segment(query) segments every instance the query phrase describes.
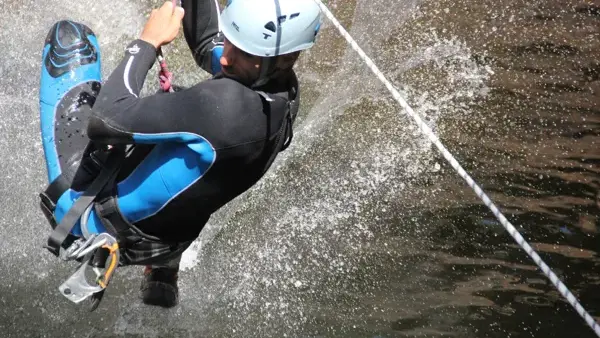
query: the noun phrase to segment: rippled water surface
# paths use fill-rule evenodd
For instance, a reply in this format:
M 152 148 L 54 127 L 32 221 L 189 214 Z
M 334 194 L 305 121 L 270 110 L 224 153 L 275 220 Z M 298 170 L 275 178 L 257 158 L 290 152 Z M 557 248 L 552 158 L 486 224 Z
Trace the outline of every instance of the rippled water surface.
M 56 260 L 42 248 L 49 229 L 37 205 L 37 194 L 46 182 L 39 128 L 38 92 L 41 52 L 45 35 L 54 21 L 67 18 L 87 23 L 98 35 L 102 47 L 104 77 L 119 63 L 124 46 L 139 34 L 153 1 L 1 1 L 0 8 L 8 16 L 0 22 L 0 116 L 0 272 L 0 329 L 10 337 L 97 337 L 594 337 L 592 332 L 427 140 L 330 24 L 326 22 L 317 46 L 303 55 L 297 67 L 304 95 L 294 141 L 261 183 L 213 216 L 197 243 L 185 254 L 181 283 L 181 304 L 170 311 L 143 306 L 137 296 L 140 268 L 120 268 L 98 311 L 90 314 L 61 297 L 57 288 L 74 267 Z M 423 116 L 453 154 L 593 315 L 599 315 L 598 238 L 600 174 L 600 5 L 599 1 L 415 0 L 330 0 L 327 5 L 418 113 Z M 164 50 L 178 84 L 191 85 L 207 77 L 196 69 L 182 38 Z M 156 91 L 156 68 L 150 70 L 144 93 Z

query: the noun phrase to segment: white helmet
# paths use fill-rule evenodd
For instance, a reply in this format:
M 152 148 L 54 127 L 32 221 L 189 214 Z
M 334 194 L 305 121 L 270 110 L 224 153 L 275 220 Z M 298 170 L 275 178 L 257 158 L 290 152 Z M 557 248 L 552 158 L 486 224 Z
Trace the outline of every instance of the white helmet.
M 227 6 L 221 14 L 221 30 L 227 39 L 238 48 L 250 54 L 263 57 L 273 57 L 307 49 L 313 46 L 321 24 L 321 10 L 314 0 L 229 0 Z

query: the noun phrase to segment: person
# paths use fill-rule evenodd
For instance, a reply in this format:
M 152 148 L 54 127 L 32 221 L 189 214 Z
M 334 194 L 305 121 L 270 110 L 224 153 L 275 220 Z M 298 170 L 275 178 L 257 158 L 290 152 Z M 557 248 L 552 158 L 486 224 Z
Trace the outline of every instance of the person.
M 314 0 L 230 0 L 221 14 L 215 0 L 184 0 L 181 7 L 168 2 L 152 12 L 139 38 L 126 45 L 124 58 L 103 85 L 93 103 L 86 130 L 90 142 L 75 155 L 66 152 L 59 155 L 66 168 L 75 167 L 68 176 L 65 169 L 42 195 L 42 208 L 55 229 L 49 241 L 49 249 L 57 255 L 59 244 L 64 249 L 69 238 L 88 232 L 106 232 L 116 236 L 120 246 L 120 265 L 144 265 L 141 295 L 144 303 L 168 308 L 178 304 L 178 273 L 181 254 L 198 236 L 212 214 L 260 180 L 279 153 L 289 146 L 293 136 L 293 125 L 300 104 L 299 83 L 293 68 L 302 51 L 313 46 L 321 25 L 321 10 Z M 189 88 L 179 88 L 173 92 L 140 97 L 140 91 L 161 47 L 173 41 L 178 35 L 182 21 L 184 36 L 197 64 L 214 77 Z M 89 191 L 100 176 L 105 176 L 102 190 L 91 195 L 94 202 L 77 204 Z M 56 40 L 70 35 L 60 31 L 63 27 L 56 28 Z M 76 229 L 59 236 L 55 233 L 71 228 Z M 88 213 L 74 212 L 87 208 Z

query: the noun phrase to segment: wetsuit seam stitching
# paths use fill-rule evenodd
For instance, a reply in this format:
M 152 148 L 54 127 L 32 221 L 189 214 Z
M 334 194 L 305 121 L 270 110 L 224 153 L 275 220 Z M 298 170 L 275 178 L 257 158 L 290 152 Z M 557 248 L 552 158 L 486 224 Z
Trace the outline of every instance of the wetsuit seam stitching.
M 226 150 L 241 146 L 247 145 L 249 144 L 262 142 L 267 140 L 267 138 L 262 138 L 262 139 L 240 143 L 230 146 L 225 147 L 215 148 L 215 150 Z
M 161 171 L 160 168 L 156 171 L 158 171 L 161 178 L 162 183 L 169 195 L 169 202 L 174 195 L 170 190 L 167 184 L 166 183 L 165 179 L 162 173 L 162 169 Z M 164 205 L 168 204 L 168 202 Z

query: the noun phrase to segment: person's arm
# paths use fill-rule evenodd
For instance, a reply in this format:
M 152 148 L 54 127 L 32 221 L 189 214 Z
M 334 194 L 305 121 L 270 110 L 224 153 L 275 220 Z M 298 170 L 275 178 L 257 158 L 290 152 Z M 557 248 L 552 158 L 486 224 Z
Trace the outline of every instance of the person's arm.
M 170 142 L 188 143 L 190 146 L 209 143 L 216 149 L 247 141 L 247 133 L 253 129 L 245 124 L 231 122 L 249 117 L 248 111 L 263 111 L 263 104 L 259 96 L 253 91 L 230 79 L 209 80 L 187 89 L 171 93 L 161 93 L 140 98 L 138 96 L 148 72 L 154 61 L 156 50 L 151 44 L 141 40 L 136 40 L 130 44 L 126 50 L 124 59 L 103 86 L 95 102 L 88 126 L 87 133 L 90 140 L 103 144 L 158 144 Z
M 183 0 L 182 5 L 185 10 L 186 14 L 183 20 L 183 29 L 186 40 L 196 62 L 201 68 L 213 75 L 220 72 L 221 68 L 219 60 L 222 54 L 223 46 L 223 37 L 219 33 L 219 18 L 220 14 L 217 0 Z
M 105 82 L 94 104 L 88 127 L 88 137 L 93 141 L 109 144 L 156 143 L 172 141 L 186 142 L 187 138 L 173 133 L 186 132 L 185 126 L 179 126 L 178 114 L 189 114 L 188 110 L 182 112 L 181 101 L 194 103 L 196 101 L 186 97 L 194 94 L 189 91 L 182 93 L 159 94 L 143 98 L 138 97 L 144 83 L 148 71 L 156 60 L 157 48 L 173 40 L 179 30 L 183 12 L 180 8 L 174 10 L 171 2 L 167 2 L 158 10 L 153 10 L 150 18 L 143 31 L 140 39 L 134 41 L 127 46 L 124 59 Z M 160 138 L 146 136 L 160 134 Z
M 215 149 L 221 149 L 247 143 L 249 139 L 260 140 L 260 137 L 253 137 L 257 126 L 250 122 L 244 123 L 240 121 L 251 121 L 253 116 L 262 116 L 262 114 L 249 114 L 249 112 L 263 112 L 263 102 L 255 92 L 230 79 L 207 80 L 188 89 L 172 93 L 157 94 L 141 98 L 135 97 L 121 84 L 102 90 L 94 106 L 93 113 L 89 121 L 87 133 L 90 140 L 103 144 L 140 144 L 187 143 L 194 150 L 196 145 L 209 144 Z M 114 73 L 108 81 L 122 81 L 122 74 Z M 136 74 L 141 63 L 137 66 L 134 58 L 131 71 Z M 120 87 L 120 91 L 112 89 Z
M 129 144 L 136 143 L 133 139 L 133 134 L 143 132 L 143 133 L 152 132 L 147 128 L 158 121 L 149 121 L 156 113 L 169 114 L 173 113 L 171 96 L 175 96 L 176 93 L 150 96 L 145 98 L 139 98 L 138 96 L 142 88 L 148 71 L 156 60 L 157 50 L 153 45 L 145 41 L 139 39 L 134 41 L 127 46 L 124 58 L 104 84 L 94 104 L 88 127 L 88 136 L 93 141 L 110 144 Z M 157 129 L 161 124 L 156 124 L 156 132 L 163 132 Z

